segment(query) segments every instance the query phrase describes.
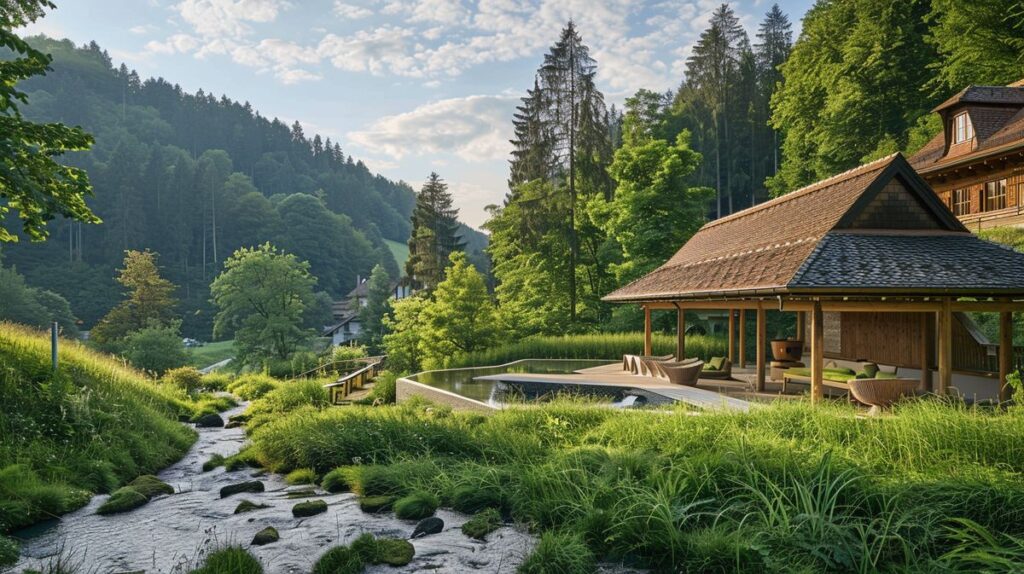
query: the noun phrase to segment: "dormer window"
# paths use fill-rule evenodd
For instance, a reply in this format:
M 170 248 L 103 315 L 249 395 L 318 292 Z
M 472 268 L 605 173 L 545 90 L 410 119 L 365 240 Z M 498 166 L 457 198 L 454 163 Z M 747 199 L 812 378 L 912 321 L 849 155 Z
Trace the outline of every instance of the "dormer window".
M 970 140 L 974 138 L 973 126 L 967 113 L 965 112 L 961 112 L 955 116 L 953 121 L 954 127 L 954 135 L 953 142 L 956 144 L 962 143 Z

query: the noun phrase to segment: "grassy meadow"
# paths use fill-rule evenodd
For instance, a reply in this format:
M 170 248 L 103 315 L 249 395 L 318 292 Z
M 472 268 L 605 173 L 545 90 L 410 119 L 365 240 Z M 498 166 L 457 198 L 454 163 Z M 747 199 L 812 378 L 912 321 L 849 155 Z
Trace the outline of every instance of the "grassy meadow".
M 189 349 L 189 364 L 197 368 L 203 368 L 221 361 L 225 359 L 234 357 L 235 353 L 233 346 L 234 340 L 226 340 L 207 343 L 201 347 L 194 347 Z
M 591 572 L 595 560 L 611 560 L 661 571 L 724 572 L 867 572 L 1014 571 L 1024 558 L 1024 415 L 1020 409 L 1002 413 L 933 401 L 903 405 L 893 416 L 864 419 L 849 405 L 776 404 L 747 414 L 623 411 L 569 402 L 507 409 L 492 416 L 454 412 L 423 403 L 376 407 L 275 409 L 275 414 L 251 430 L 249 456 L 273 471 L 317 473 L 331 490 L 352 489 L 370 506 L 403 508 L 429 500 L 470 514 L 492 509 L 542 535 L 539 547 L 521 568 L 522 572 Z

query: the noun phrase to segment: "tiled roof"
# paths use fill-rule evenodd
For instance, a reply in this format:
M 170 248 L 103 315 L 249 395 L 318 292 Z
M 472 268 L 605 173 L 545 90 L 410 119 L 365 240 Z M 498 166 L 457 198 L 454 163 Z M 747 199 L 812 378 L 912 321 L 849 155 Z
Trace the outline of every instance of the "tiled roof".
M 622 302 L 716 296 L 742 292 L 795 292 L 801 289 L 844 288 L 891 290 L 927 287 L 928 273 L 937 270 L 957 275 L 956 280 L 937 272 L 938 287 L 984 290 L 1011 286 L 1024 292 L 1024 256 L 983 241 L 969 234 L 911 169 L 902 155 L 896 154 L 817 183 L 777 199 L 704 225 L 665 265 L 606 296 L 605 300 Z M 920 229 L 920 218 L 912 222 L 899 217 L 858 218 L 865 213 L 878 213 L 880 197 L 887 202 L 892 198 L 881 193 L 893 185 L 897 176 L 908 196 L 902 196 L 921 213 L 932 229 Z M 890 226 L 883 233 L 876 229 L 851 229 L 851 221 Z M 904 249 L 907 253 L 905 272 L 900 270 Z M 1012 260 L 1013 271 L 1004 269 Z M 865 194 L 870 188 L 880 193 Z
M 969 86 L 937 106 L 933 111 L 937 112 L 954 105 L 967 103 L 1020 105 L 1024 106 L 1024 88 L 1013 86 Z
M 946 156 L 946 140 L 943 131 L 938 134 L 909 159 L 912 166 L 920 172 L 934 171 L 947 165 L 968 162 L 999 152 L 1024 147 L 1024 87 L 971 86 L 938 107 L 936 112 L 958 103 L 972 104 L 966 108 L 970 116 L 977 140 L 973 151 Z
M 960 292 L 970 288 L 987 293 L 1007 289 L 1024 290 L 1024 256 L 1007 247 L 986 241 L 969 234 L 957 233 L 928 233 L 909 235 L 870 233 L 832 232 L 823 238 L 788 286 L 792 289 L 832 288 L 856 290 L 885 286 L 887 290 L 907 289 L 912 291 L 931 290 L 954 290 Z

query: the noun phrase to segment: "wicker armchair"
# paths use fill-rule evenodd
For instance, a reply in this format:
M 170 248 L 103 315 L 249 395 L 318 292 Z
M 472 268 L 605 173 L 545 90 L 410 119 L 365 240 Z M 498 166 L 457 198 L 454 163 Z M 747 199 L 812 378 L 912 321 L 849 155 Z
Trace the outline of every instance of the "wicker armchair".
M 673 355 L 655 356 L 629 355 L 624 355 L 624 370 L 627 370 L 634 374 L 646 375 L 649 373 L 646 361 L 654 360 L 659 361 L 673 360 Z M 628 368 L 625 368 L 627 364 L 628 362 Z
M 877 414 L 882 410 L 890 407 L 903 397 L 915 396 L 920 381 L 916 379 L 849 379 L 848 384 L 850 393 L 857 401 L 870 406 L 869 414 L 873 415 Z
M 677 367 L 692 364 L 701 360 L 696 357 L 683 359 L 682 361 L 676 361 L 671 359 L 667 360 L 648 360 L 647 363 L 652 375 L 664 379 L 669 379 L 668 374 L 665 367 Z
M 696 386 L 697 382 L 700 377 L 704 365 L 703 361 L 697 361 L 678 365 L 661 364 L 660 366 L 670 383 L 679 385 L 692 386 Z

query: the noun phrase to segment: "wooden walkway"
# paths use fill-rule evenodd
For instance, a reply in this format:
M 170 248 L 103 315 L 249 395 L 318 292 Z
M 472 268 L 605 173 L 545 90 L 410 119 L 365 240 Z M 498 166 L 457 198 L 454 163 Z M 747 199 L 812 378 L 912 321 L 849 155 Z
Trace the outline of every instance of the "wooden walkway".
M 746 393 L 747 383 L 738 381 L 700 380 L 697 387 L 673 385 L 664 380 L 646 376 L 634 375 L 623 371 L 619 363 L 578 370 L 572 374 L 535 374 L 509 373 L 477 377 L 482 380 L 495 380 L 509 382 L 566 384 L 581 385 L 603 385 L 639 389 L 660 395 L 674 401 L 686 403 L 704 409 L 720 409 L 747 412 L 757 404 L 731 395 Z

